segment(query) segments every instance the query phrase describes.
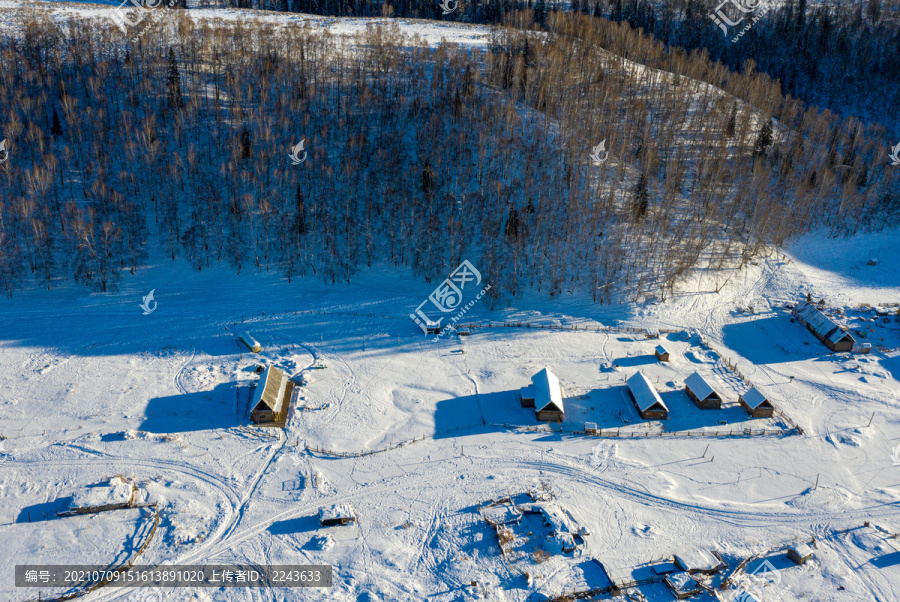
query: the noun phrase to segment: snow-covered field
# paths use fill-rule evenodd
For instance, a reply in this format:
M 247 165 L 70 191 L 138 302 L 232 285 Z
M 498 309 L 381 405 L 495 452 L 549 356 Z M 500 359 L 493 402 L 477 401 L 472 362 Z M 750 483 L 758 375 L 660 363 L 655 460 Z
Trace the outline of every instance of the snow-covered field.
M 534 293 L 514 308 L 492 313 L 477 304 L 466 320 L 588 327 L 588 331 L 476 327 L 470 335 L 429 342 L 408 316 L 434 288 L 405 273 L 381 267 L 364 272 L 352 284 L 326 285 L 310 278 L 289 284 L 271 274 L 234 274 L 225 266 L 198 273 L 179 262 L 163 262 L 123 281 L 120 293 L 101 295 L 70 287 L 53 291 L 29 291 L 1 301 L 0 408 L 0 539 L 8 545 L 0 577 L 0 597 L 16 600 L 35 599 L 36 591 L 13 588 L 13 565 L 43 562 L 118 565 L 132 555 L 146 537 L 151 512 L 137 509 L 55 518 L 74 495 L 117 474 L 133 479 L 160 510 L 160 528 L 138 563 L 329 563 L 335 567 L 335 587 L 325 590 L 200 589 L 167 593 L 171 600 L 365 599 L 380 600 L 522 599 L 602 586 L 597 558 L 614 578 L 640 578 L 650 562 L 699 549 L 717 550 L 733 570 L 745 557 L 816 538 L 815 558 L 802 567 L 775 562 L 780 580 L 764 589 L 764 600 L 896 600 L 900 594 L 900 547 L 884 533 L 900 531 L 900 468 L 891 456 L 900 439 L 900 357 L 832 355 L 782 307 L 811 291 L 832 305 L 883 304 L 900 299 L 894 232 L 838 244 L 812 235 L 736 273 L 718 295 L 699 275 L 665 305 L 597 307 L 576 294 L 552 303 Z M 482 519 L 478 506 L 496 497 L 520 496 L 543 483 L 552 490 L 555 504 L 591 533 L 577 554 L 558 554 L 530 568 L 531 580 L 500 558 L 496 534 Z M 285 431 L 248 428 L 246 406 L 257 365 L 271 363 L 304 380 Z M 803 435 L 700 437 L 700 430 L 780 428 L 778 418 L 751 420 L 734 402 L 746 387 L 723 363 L 727 359 L 805 431 Z M 561 376 L 568 420 L 535 430 L 534 412 L 519 406 L 517 392 L 544 365 Z M 672 412 L 669 421 L 642 421 L 627 401 L 621 380 L 640 368 L 656 383 Z M 716 383 L 727 400 L 722 410 L 696 410 L 679 389 L 684 377 L 696 369 Z M 356 526 L 318 528 L 318 507 L 350 501 L 359 515 Z M 590 330 L 601 325 L 682 329 L 702 333 L 711 347 L 675 332 L 653 342 L 638 334 Z M 627 432 L 679 432 L 679 436 L 601 439 L 576 433 L 586 420 Z M 895 316 L 877 326 L 888 348 L 900 347 L 900 323 Z M 344 459 L 306 450 L 307 446 L 345 453 L 389 447 L 409 443 L 381 453 Z M 244 328 L 263 344 L 262 354 L 249 354 L 234 338 Z M 89 600 L 129 599 L 138 592 L 109 588 L 88 595 Z M 661 583 L 638 587 L 649 601 L 672 599 Z M 663 365 L 651 356 L 658 341 L 669 347 L 673 360 Z M 158 307 L 147 316 L 138 305 L 152 288 Z M 531 528 L 532 545 L 548 550 L 544 533 Z

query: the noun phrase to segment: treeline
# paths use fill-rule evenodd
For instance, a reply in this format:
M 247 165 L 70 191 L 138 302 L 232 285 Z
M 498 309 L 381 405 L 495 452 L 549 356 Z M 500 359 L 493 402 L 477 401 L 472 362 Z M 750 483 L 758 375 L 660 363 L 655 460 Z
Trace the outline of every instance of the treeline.
M 438 19 L 487 24 L 500 23 L 506 16 L 523 9 L 533 10 L 536 22 L 543 25 L 550 10 L 569 10 L 628 24 L 643 30 L 673 49 L 680 48 L 689 51 L 705 50 L 705 55 L 737 72 L 748 68 L 747 59 L 753 60 L 750 69 L 762 72 L 781 82 L 784 93 L 844 117 L 853 116 L 864 121 L 881 123 L 887 128 L 883 144 L 900 142 L 900 118 L 894 109 L 900 101 L 900 61 L 895 57 L 900 39 L 900 2 L 893 0 L 810 3 L 806 0 L 771 0 L 766 15 L 735 42 L 731 41 L 749 23 L 750 15 L 725 35 L 709 16 L 720 5 L 720 0 L 580 0 L 561 2 L 542 0 L 452 0 L 444 5 L 453 10 L 445 13 L 439 0 L 199 0 L 201 5 L 239 7 L 334 16 L 393 17 Z M 728 4 L 725 10 L 735 20 L 741 13 Z M 745 5 L 753 5 L 749 0 L 735 0 Z
M 668 294 L 685 271 L 701 263 L 715 269 L 748 259 L 764 245 L 824 222 L 837 233 L 882 226 L 896 208 L 897 175 L 884 169 L 884 152 L 864 125 L 807 110 L 782 94 L 764 74 L 736 75 L 702 57 L 673 53 L 624 25 L 564 14 L 548 15 L 549 38 L 530 34 L 532 12 L 515 14 L 510 27 L 498 29 L 486 59 L 445 45 L 433 50 L 401 38 L 396 28 L 371 27 L 358 38 L 345 38 L 296 24 L 214 23 L 192 19 L 180 11 L 160 11 L 135 43 L 124 43 L 105 23 L 71 18 L 62 28 L 34 12 L 23 21 L 21 39 L 3 39 L 0 55 L 9 68 L 0 73 L 0 131 L 9 143 L 9 159 L 0 166 L 0 290 L 9 294 L 36 281 L 48 287 L 68 278 L 103 291 L 114 289 L 121 273 L 141 267 L 150 245 L 159 245 L 172 260 L 183 255 L 199 270 L 225 260 L 239 273 L 247 267 L 347 282 L 361 266 L 381 262 L 409 266 L 428 280 L 439 280 L 466 258 L 492 283 L 489 302 L 502 305 L 531 287 L 553 296 L 576 289 L 592 291 L 597 302 Z M 753 104 L 737 102 L 702 80 L 741 89 Z M 595 166 L 588 154 L 604 138 L 610 155 Z M 662 73 L 610 54 L 606 49 L 676 74 Z M 298 166 L 288 154 L 303 139 Z
M 858 2 L 809 2 L 805 0 L 778 0 L 770 2 L 768 12 L 735 42 L 731 41 L 749 23 L 749 16 L 725 35 L 709 16 L 720 5 L 720 0 L 601 0 L 574 0 L 575 9 L 618 21 L 624 21 L 651 34 L 669 46 L 691 51 L 703 49 L 713 61 L 721 61 L 735 72 L 744 69 L 747 58 L 754 61 L 753 68 L 779 80 L 785 93 L 844 117 L 853 116 L 863 120 L 882 124 L 889 130 L 881 142 L 886 145 L 900 141 L 900 116 L 894 108 L 900 101 L 900 61 L 896 57 L 900 36 L 900 3 L 896 0 L 862 0 Z M 734 21 L 739 13 L 729 4 L 725 11 Z

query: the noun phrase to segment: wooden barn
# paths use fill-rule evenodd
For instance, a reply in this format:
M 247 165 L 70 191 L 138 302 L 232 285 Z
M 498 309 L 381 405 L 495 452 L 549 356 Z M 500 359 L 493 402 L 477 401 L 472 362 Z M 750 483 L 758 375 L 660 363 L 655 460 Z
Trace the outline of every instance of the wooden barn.
M 521 388 L 520 395 L 521 407 L 526 408 L 535 408 L 535 390 L 533 385 L 529 385 Z
M 739 397 L 739 403 L 751 416 L 758 418 L 771 417 L 774 412 L 774 405 L 760 392 L 756 388 L 752 388 Z
M 644 374 L 639 371 L 632 376 L 626 381 L 633 401 L 641 417 L 645 419 L 668 419 L 668 409 L 656 390 Z
M 665 349 L 662 345 L 658 345 L 655 349 L 655 357 L 660 361 L 664 362 L 668 362 L 670 357 L 669 351 Z
M 696 372 L 685 378 L 685 392 L 698 408 L 703 409 L 721 409 L 722 398 L 703 377 Z
M 273 366 L 269 366 L 263 372 L 257 385 L 250 405 L 251 409 L 251 421 L 260 426 L 284 427 L 286 420 L 294 384 L 286 377 L 282 371 Z
M 561 388 L 557 377 L 548 368 L 544 368 L 532 377 L 532 385 L 534 392 L 534 404 L 537 420 L 559 422 L 565 418 L 565 412 Z
M 856 341 L 853 336 L 848 333 L 809 302 L 803 300 L 793 308 L 792 313 L 798 321 L 802 324 L 830 349 L 836 352 L 851 352 Z

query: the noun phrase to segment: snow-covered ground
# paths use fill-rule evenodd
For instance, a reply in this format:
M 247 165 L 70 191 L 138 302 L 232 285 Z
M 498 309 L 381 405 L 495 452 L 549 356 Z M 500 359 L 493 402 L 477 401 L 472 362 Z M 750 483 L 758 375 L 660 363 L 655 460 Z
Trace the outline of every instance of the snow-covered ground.
M 405 272 L 381 267 L 362 272 L 351 284 L 326 285 L 310 277 L 288 284 L 272 273 L 234 273 L 224 265 L 198 273 L 179 261 L 161 263 L 124 279 L 118 294 L 91 294 L 78 287 L 27 291 L 0 302 L 0 434 L 6 437 L 0 459 L 0 540 L 9 543 L 0 574 L 0 596 L 14 600 L 35 599 L 36 591 L 13 588 L 13 565 L 44 562 L 117 565 L 132 555 L 146 537 L 150 514 L 145 508 L 57 518 L 73 496 L 118 474 L 133 480 L 160 511 L 160 528 L 138 563 L 327 563 L 335 566 L 335 586 L 327 590 L 177 590 L 166 599 L 233 600 L 291 599 L 381 600 L 522 599 L 600 586 L 603 578 L 594 557 L 615 577 L 641 576 L 652 561 L 699 549 L 716 549 L 733 569 L 743 558 L 816 538 L 815 558 L 801 568 L 782 562 L 778 582 L 765 588 L 763 600 L 897 600 L 900 592 L 897 543 L 875 527 L 900 531 L 900 410 L 900 357 L 833 355 L 791 317 L 784 304 L 811 294 L 833 306 L 900 301 L 894 231 L 840 242 L 811 235 L 733 274 L 721 293 L 700 273 L 666 304 L 597 306 L 578 293 L 553 302 L 532 292 L 515 307 L 494 313 L 477 304 L 465 318 L 477 322 L 588 326 L 588 330 L 474 328 L 470 337 L 449 336 L 431 343 L 408 316 L 434 288 Z M 477 506 L 497 497 L 522 495 L 543 482 L 552 490 L 555 503 L 590 532 L 578 555 L 556 554 L 533 570 L 532 582 L 501 559 L 495 533 L 482 519 Z M 247 427 L 247 405 L 257 365 L 272 363 L 303 381 L 285 432 Z M 699 430 L 783 428 L 778 419 L 750 419 L 734 402 L 746 387 L 725 364 L 726 359 L 805 431 L 803 435 L 700 437 Z M 560 375 L 568 420 L 535 430 L 534 411 L 519 407 L 517 392 L 544 365 Z M 666 422 L 640 420 L 627 400 L 622 379 L 640 368 L 657 384 L 672 413 Z M 722 410 L 696 410 L 679 389 L 684 377 L 696 369 L 713 381 L 727 400 Z M 676 332 L 651 342 L 639 334 L 590 330 L 602 324 L 702 332 L 711 348 Z M 318 528 L 318 507 L 352 502 L 359 522 L 347 527 Z M 679 432 L 677 437 L 599 438 L 576 434 L 586 420 L 627 432 Z M 245 329 L 262 343 L 263 353 L 252 354 L 238 344 L 233 333 Z M 900 346 L 900 321 L 878 324 L 890 348 Z M 307 447 L 345 453 L 389 447 L 407 444 L 368 456 L 337 458 Z M 128 599 L 136 592 L 104 588 L 86 600 Z M 672 599 L 662 584 L 639 587 L 649 601 Z M 673 359 L 664 365 L 651 356 L 658 341 L 668 347 Z M 157 308 L 147 316 L 138 305 L 152 288 Z M 548 551 L 544 533 L 531 530 L 534 546 Z

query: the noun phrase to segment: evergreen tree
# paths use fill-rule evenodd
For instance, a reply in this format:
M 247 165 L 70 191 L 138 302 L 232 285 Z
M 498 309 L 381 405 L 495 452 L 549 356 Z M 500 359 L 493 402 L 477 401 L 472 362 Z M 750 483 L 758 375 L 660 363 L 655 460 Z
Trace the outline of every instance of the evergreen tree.
M 56 137 L 61 136 L 63 132 L 58 115 L 57 111 L 54 107 L 52 115 L 51 135 Z
M 169 47 L 169 61 L 167 83 L 168 104 L 171 109 L 178 110 L 183 107 L 183 100 L 180 82 L 180 75 L 178 66 L 173 47 Z
M 636 221 L 644 217 L 648 209 L 649 203 L 649 192 L 645 175 L 641 173 L 635 188 L 635 192 L 633 216 L 635 221 Z
M 294 229 L 299 237 L 307 233 L 307 226 L 305 218 L 304 195 L 300 185 L 298 184 L 295 197 L 295 227 Z
M 515 206 L 512 206 L 509 212 L 505 231 L 506 235 L 514 240 L 518 238 L 519 230 L 519 219 L 518 212 Z
M 737 105 L 736 101 L 733 105 L 729 120 L 727 124 L 725 133 L 726 137 L 730 139 L 733 138 L 736 132 Z
M 754 144 L 754 150 L 753 152 L 754 156 L 761 157 L 766 155 L 767 148 L 773 144 L 773 131 L 771 119 L 765 123 L 764 123 Z
M 252 153 L 250 134 L 247 126 L 245 122 L 242 128 L 240 135 L 240 141 L 242 156 L 242 158 L 246 159 L 250 157 Z

